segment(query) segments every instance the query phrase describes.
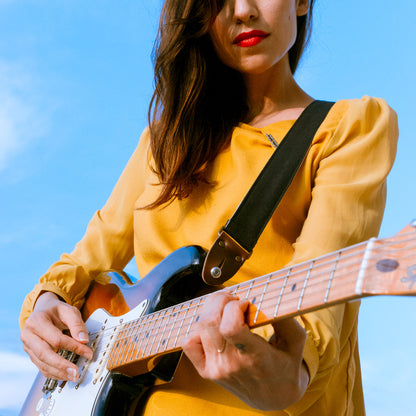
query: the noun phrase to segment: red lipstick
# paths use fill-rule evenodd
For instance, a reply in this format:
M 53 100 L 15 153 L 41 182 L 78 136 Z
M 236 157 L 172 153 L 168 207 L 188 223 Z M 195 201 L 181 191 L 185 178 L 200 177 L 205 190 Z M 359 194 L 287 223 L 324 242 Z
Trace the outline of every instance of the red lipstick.
M 248 32 L 244 32 L 240 34 L 233 40 L 233 44 L 235 44 L 241 47 L 249 47 L 254 46 L 258 44 L 267 37 L 269 36 L 269 34 L 260 30 L 253 30 Z

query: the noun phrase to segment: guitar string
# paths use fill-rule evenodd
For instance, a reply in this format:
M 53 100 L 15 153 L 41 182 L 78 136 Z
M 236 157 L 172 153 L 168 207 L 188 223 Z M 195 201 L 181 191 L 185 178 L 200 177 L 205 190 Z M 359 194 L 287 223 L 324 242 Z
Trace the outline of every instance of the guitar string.
M 158 316 L 156 320 L 151 321 L 147 322 L 147 326 L 143 329 L 135 330 L 135 336 L 143 339 L 143 334 L 146 333 L 147 340 L 142 350 L 142 355 L 143 357 L 146 351 L 152 352 L 155 340 L 162 336 L 159 331 L 160 326 L 164 323 L 163 318 Z M 195 316 L 197 311 L 193 305 L 186 310 L 182 312 L 182 316 L 180 320 L 181 326 L 187 326 L 188 315 L 189 311 L 193 311 Z M 123 347 L 122 343 L 125 333 L 129 339 L 128 333 L 122 331 L 119 336 L 117 347 L 121 345 Z M 181 328 L 174 327 L 172 332 L 177 334 L 177 338 L 181 333 Z M 165 348 L 169 345 L 171 339 L 167 338 L 167 344 Z M 177 343 L 175 341 L 172 346 L 176 347 Z M 298 296 L 295 293 L 294 295 L 297 301 Z M 150 339 L 152 341 L 149 348 L 149 343 Z M 149 332 L 149 326 L 153 326 Z M 139 345 L 138 351 L 139 353 L 141 349 Z M 338 290 L 342 290 L 342 287 L 339 287 Z M 156 352 L 160 351 L 160 349 L 157 349 Z M 136 352 L 136 358 L 138 355 Z
M 157 331 L 163 323 L 163 319 L 164 317 L 157 316 L 155 320 L 153 320 L 153 323 L 160 319 L 159 325 L 155 327 L 153 325 L 151 338 L 153 338 L 152 343 L 149 349 L 149 353 L 152 351 L 155 340 L 160 336 L 162 338 L 163 334 L 162 335 Z M 185 314 L 181 321 L 182 324 L 187 319 L 186 314 L 189 310 L 191 310 L 195 308 L 195 306 L 191 305 L 189 305 L 185 311 Z M 148 342 L 147 342 L 143 350 L 143 354 L 142 354 L 144 357 L 144 353 L 148 348 Z M 299 300 L 297 299 L 299 298 L 296 293 L 293 293 L 293 299 Z M 268 301 L 272 301 L 273 303 L 274 298 L 270 298 L 266 300 Z M 311 293 L 311 289 L 309 288 L 308 287 L 308 291 L 309 295 Z M 121 341 L 125 338 L 123 337 L 122 337 L 117 340 Z M 156 348 L 156 352 L 160 352 L 160 350 Z M 147 328 L 146 330 L 141 332 L 143 333 L 147 332 Z M 140 336 L 140 332 L 135 334 Z M 345 284 L 350 284 L 350 281 Z M 290 303 L 291 302 L 286 302 L 286 304 Z M 339 286 L 338 284 L 338 288 L 339 290 Z M 169 339 L 167 342 L 169 343 Z M 170 319 L 170 317 L 167 318 Z M 161 339 L 158 340 L 161 341 Z M 349 272 L 348 275 L 350 274 Z M 166 346 L 165 349 L 166 351 Z
M 148 326 L 153 323 L 160 319 L 161 319 L 161 321 L 158 328 L 162 325 L 163 321 L 160 316 L 162 311 L 149 315 L 145 315 L 143 318 L 145 318 L 137 320 L 142 322 L 136 322 L 136 324 L 132 325 L 131 325 L 134 320 L 131 321 L 127 324 L 129 324 L 129 328 L 130 334 L 133 330 L 134 331 L 137 326 L 138 325 L 142 326 L 143 322 L 143 320 L 145 320 L 147 325 Z M 174 316 L 174 309 L 171 309 L 170 314 L 165 309 L 165 315 L 164 316 L 168 315 L 168 321 L 170 318 L 170 316 Z M 191 300 L 191 302 L 186 302 L 182 304 L 182 306 L 188 304 L 187 308 L 190 309 L 194 308 L 194 307 Z M 247 291 L 247 287 L 242 287 L 244 288 L 236 289 L 233 293 L 243 292 L 242 291 Z M 124 332 L 126 332 L 126 328 L 121 328 L 118 334 L 120 334 Z M 320 264 L 317 266 L 322 267 L 326 266 L 326 263 L 332 263 L 332 261 L 329 261 L 324 264 Z M 272 283 L 276 283 L 276 280 L 279 280 L 279 277 L 272 279 Z M 316 279 L 320 275 L 314 275 L 310 280 Z M 339 280 L 342 277 L 339 274 L 334 278 Z M 308 293 L 310 293 L 312 285 L 308 285 Z M 355 256 L 359 254 L 359 252 L 354 252 L 354 253 L 349 256 Z M 397 241 L 393 241 L 389 244 L 393 245 L 393 244 L 397 245 Z M 179 314 L 183 312 L 184 308 L 179 308 Z M 183 322 L 183 320 L 187 319 L 186 316 L 186 311 L 185 314 L 183 318 L 181 318 Z M 157 336 L 160 334 L 156 331 L 153 336 Z M 405 249 L 396 249 L 396 253 L 397 252 L 404 250 Z M 373 251 L 383 249 L 383 247 L 379 248 L 377 248 Z M 173 327 L 170 333 L 170 334 L 175 331 Z M 118 341 L 123 340 L 123 337 L 116 340 Z M 150 320 L 148 318 L 152 316 L 150 315 L 155 315 Z M 146 330 L 141 332 L 143 333 L 148 332 L 146 327 Z M 291 284 L 294 282 L 293 277 L 291 280 Z M 293 296 L 297 299 L 297 293 Z M 127 338 L 131 337 L 131 335 L 127 335 Z M 144 349 L 145 351 L 147 348 L 147 344 Z M 232 290 L 232 286 L 231 288 L 228 288 L 228 290 Z M 136 333 L 134 333 L 135 336 L 139 335 Z M 110 331 L 111 328 L 106 329 Z M 352 265 L 348 265 L 349 268 Z M 340 269 L 337 269 L 337 273 Z M 296 269 L 296 273 L 300 273 L 297 271 Z M 241 286 L 240 284 L 236 287 Z M 150 352 L 152 348 L 151 346 L 150 350 Z M 346 257 L 342 258 L 344 260 L 345 258 Z M 352 273 L 348 273 L 349 275 Z M 282 275 L 280 279 L 283 277 Z M 305 266 L 304 263 L 303 266 Z M 180 305 L 175 305 L 178 306 Z M 169 307 L 168 310 L 170 309 Z M 152 330 L 154 329 L 153 327 Z M 139 334 L 140 336 L 140 331 Z
M 344 268 L 350 268 L 355 265 L 351 263 L 345 264 L 346 259 L 356 257 L 359 252 L 356 252 L 348 256 L 341 257 L 337 262 L 344 261 L 341 267 L 336 269 L 337 275 L 334 279 L 339 279 L 344 276 L 339 274 Z M 316 273 L 316 270 L 332 265 L 333 261 L 331 258 L 331 260 L 314 266 L 315 272 L 313 276 L 310 280 L 316 281 L 318 278 L 323 276 L 326 277 L 328 273 L 327 269 L 321 273 Z M 290 275 L 292 285 L 299 283 L 304 281 L 304 279 L 299 280 L 295 280 L 295 276 L 303 273 L 309 268 L 305 267 L 298 270 L 293 270 L 291 276 Z M 243 284 L 237 285 L 238 289 L 233 290 L 234 287 L 231 287 L 224 289 L 236 294 L 245 291 L 249 288 L 243 286 L 245 282 L 241 283 Z M 263 280 L 271 275 L 266 275 L 258 278 L 254 279 L 254 281 L 259 280 L 253 287 L 253 280 L 250 282 L 252 287 L 255 289 L 259 286 L 264 286 Z M 274 273 L 275 277 L 270 281 L 275 284 L 278 281 L 284 278 L 283 273 L 278 272 Z M 165 309 L 167 310 L 171 309 L 174 314 L 174 307 L 188 304 L 193 301 L 188 301 L 181 304 L 176 305 L 173 307 Z M 150 317 L 154 314 L 150 314 L 140 318 L 146 319 L 146 317 Z M 310 288 L 312 284 L 307 286 Z M 282 276 L 278 276 L 279 273 Z M 195 298 L 194 301 L 199 298 Z M 159 319 L 159 316 L 156 318 Z M 376 261 L 377 259 L 372 261 Z M 157 312 L 153 313 L 156 314 Z
M 160 317 L 160 313 L 163 311 L 159 311 L 152 314 L 146 315 L 138 319 L 136 325 L 132 326 L 141 326 L 144 320 L 148 322 L 145 323 L 151 323 L 157 321 Z M 182 304 L 175 305 L 175 307 L 166 309 L 172 314 L 175 314 L 174 308 L 176 307 L 179 309 L 179 313 L 184 311 L 187 308 L 191 308 L 193 307 L 192 302 L 187 301 Z M 319 274 L 317 273 L 310 279 L 311 283 L 308 287 L 309 292 L 314 283 L 311 282 L 316 280 L 323 275 L 327 276 L 327 272 Z M 243 292 L 248 288 L 244 287 L 240 288 L 233 291 L 233 287 L 226 289 L 236 294 Z M 296 281 L 294 280 L 293 276 L 300 273 L 300 271 L 296 271 L 292 276 L 290 284 L 294 285 L 304 280 Z M 340 269 L 337 269 L 338 274 L 333 278 L 338 280 L 344 276 L 340 274 L 342 267 Z M 275 278 L 270 281 L 274 284 L 284 276 L 279 277 Z M 343 267 L 351 268 L 351 264 L 343 265 Z M 328 264 L 323 264 L 322 265 L 318 265 L 320 269 Z M 126 328 L 121 328 L 119 333 L 123 332 Z M 260 281 L 257 285 L 264 285 Z M 349 276 L 351 273 L 351 269 L 348 274 Z M 184 309 L 183 306 L 187 306 Z M 242 286 L 241 284 L 237 286 Z M 278 291 L 281 287 L 277 289 Z M 192 301 L 197 300 L 197 298 Z
M 187 312 L 195 307 L 194 302 L 199 299 L 197 298 L 192 302 L 187 302 L 177 305 L 169 311 L 168 316 L 176 317 L 182 314 L 179 321 L 181 323 L 187 319 L 186 314 Z M 138 318 L 134 326 L 137 328 L 142 328 L 144 324 L 152 324 L 151 332 L 155 333 L 156 323 L 161 318 L 159 311 L 151 314 Z M 237 295 L 246 292 L 248 288 L 243 285 L 233 290 L 231 288 L 225 289 L 230 291 L 230 293 Z M 120 328 L 118 335 L 118 341 L 122 341 L 127 337 L 123 334 L 126 332 L 126 328 Z M 263 282 L 257 282 L 256 286 L 251 283 L 251 291 L 263 286 Z M 291 280 L 291 285 L 294 285 L 304 280 L 295 280 L 295 274 L 293 274 Z M 274 278 L 269 282 L 275 286 L 279 284 L 279 278 Z M 274 291 L 279 291 L 282 286 L 278 286 L 275 290 L 269 290 L 268 295 L 272 296 Z M 138 333 L 139 335 L 148 332 L 148 328 L 146 327 Z M 310 280 L 313 282 L 321 276 L 317 275 Z M 176 332 L 174 327 L 172 332 Z M 325 276 L 326 272 L 321 274 Z M 339 281 L 339 276 L 336 277 Z M 312 286 L 315 283 L 311 283 Z M 242 297 L 246 298 L 247 296 Z
M 235 293 L 242 292 L 253 288 L 253 283 L 264 278 L 269 275 L 266 275 L 255 278 L 248 282 L 243 282 L 235 286 L 225 288 L 225 290 Z M 304 269 L 296 266 L 300 266 L 305 265 L 302 263 L 291 268 L 291 273 L 290 277 L 292 282 L 295 276 L 303 273 Z M 283 269 L 271 274 L 275 276 L 273 278 L 273 283 L 283 279 L 287 269 Z M 175 307 L 179 307 L 187 304 L 200 298 L 196 297 L 190 301 L 183 302 L 166 309 L 172 309 L 172 313 Z M 319 264 L 316 268 L 322 268 L 328 265 L 331 265 L 333 261 L 329 260 Z M 139 318 L 139 319 L 149 317 L 156 315 L 159 311 L 153 313 Z M 351 257 L 355 257 L 361 252 L 356 252 L 350 255 Z M 255 289 L 258 285 L 262 285 L 261 281 L 254 286 Z M 112 329 L 112 327 L 107 327 L 108 330 Z M 250 285 L 250 287 L 246 287 L 246 285 Z M 297 284 L 301 281 L 296 281 Z M 92 332 L 91 335 L 95 335 Z M 343 258 L 348 258 L 347 256 Z M 280 274 L 283 276 L 278 276 Z M 233 289 L 235 287 L 238 289 Z M 204 295 L 200 297 L 205 297 Z

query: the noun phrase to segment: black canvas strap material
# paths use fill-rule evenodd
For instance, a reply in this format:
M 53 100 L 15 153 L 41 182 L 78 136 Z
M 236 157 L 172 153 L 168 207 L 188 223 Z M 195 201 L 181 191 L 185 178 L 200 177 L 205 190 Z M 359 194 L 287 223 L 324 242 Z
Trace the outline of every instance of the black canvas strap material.
M 220 284 L 232 277 L 250 255 L 257 241 L 286 191 L 305 157 L 317 130 L 322 123 L 334 103 L 316 100 L 306 107 L 272 155 L 233 215 L 220 232 L 218 238 L 208 253 L 205 262 L 203 272 L 203 280 L 210 285 Z

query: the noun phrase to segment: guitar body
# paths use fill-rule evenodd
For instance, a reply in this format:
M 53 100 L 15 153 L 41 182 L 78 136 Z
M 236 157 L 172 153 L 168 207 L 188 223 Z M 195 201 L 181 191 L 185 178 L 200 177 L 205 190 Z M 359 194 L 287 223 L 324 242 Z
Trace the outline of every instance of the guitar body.
M 205 252 L 198 246 L 189 246 L 177 250 L 166 258 L 143 279 L 134 285 L 129 279 L 117 279 L 118 273 L 108 272 L 116 280 L 101 284 L 97 282 L 92 285 L 82 312 L 90 337 L 89 345 L 95 351 L 92 361 L 79 357 L 77 363 L 80 376 L 77 383 L 55 381 L 38 376 L 23 406 L 20 416 L 136 416 L 152 384 L 172 380 L 181 352 L 181 343 L 192 331 L 197 330 L 200 314 L 208 297 L 204 295 L 214 290 L 204 284 L 201 275 Z M 249 301 L 245 316 L 245 322 L 249 328 L 259 327 L 275 321 L 369 296 L 382 295 L 416 296 L 416 220 L 393 237 L 382 239 L 373 238 L 368 241 L 226 288 L 233 295 Z M 70 352 L 60 351 L 68 360 Z
M 181 354 L 180 351 L 160 355 L 156 360 L 143 360 L 134 368 L 135 376 L 128 376 L 108 371 L 106 365 L 108 358 L 107 352 L 115 341 L 111 335 L 111 328 L 115 331 L 122 321 L 128 322 L 154 312 L 193 298 L 202 291 L 208 290 L 200 277 L 205 253 L 202 249 L 196 246 L 189 246 L 177 250 L 161 262 L 143 279 L 133 284 L 114 271 L 107 274 L 112 280 L 107 284 L 93 283 L 82 311 L 90 338 L 89 344 L 94 351 L 94 358 L 89 362 L 81 356 L 77 361 L 80 377 L 77 383 L 67 382 L 59 382 L 48 391 L 44 392 L 46 379 L 42 374 L 38 374 L 20 413 L 21 416 L 89 416 L 134 415 L 148 389 L 156 383 L 171 381 Z

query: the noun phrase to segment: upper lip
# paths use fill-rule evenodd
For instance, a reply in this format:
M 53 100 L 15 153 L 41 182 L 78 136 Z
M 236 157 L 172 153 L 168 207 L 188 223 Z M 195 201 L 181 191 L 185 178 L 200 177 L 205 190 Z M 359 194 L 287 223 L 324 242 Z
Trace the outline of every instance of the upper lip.
M 250 30 L 252 31 L 244 32 L 243 32 L 236 36 L 234 40 L 233 41 L 234 45 L 236 43 L 238 43 L 246 39 L 254 37 L 267 37 L 268 35 L 269 34 L 265 32 L 260 30 Z

